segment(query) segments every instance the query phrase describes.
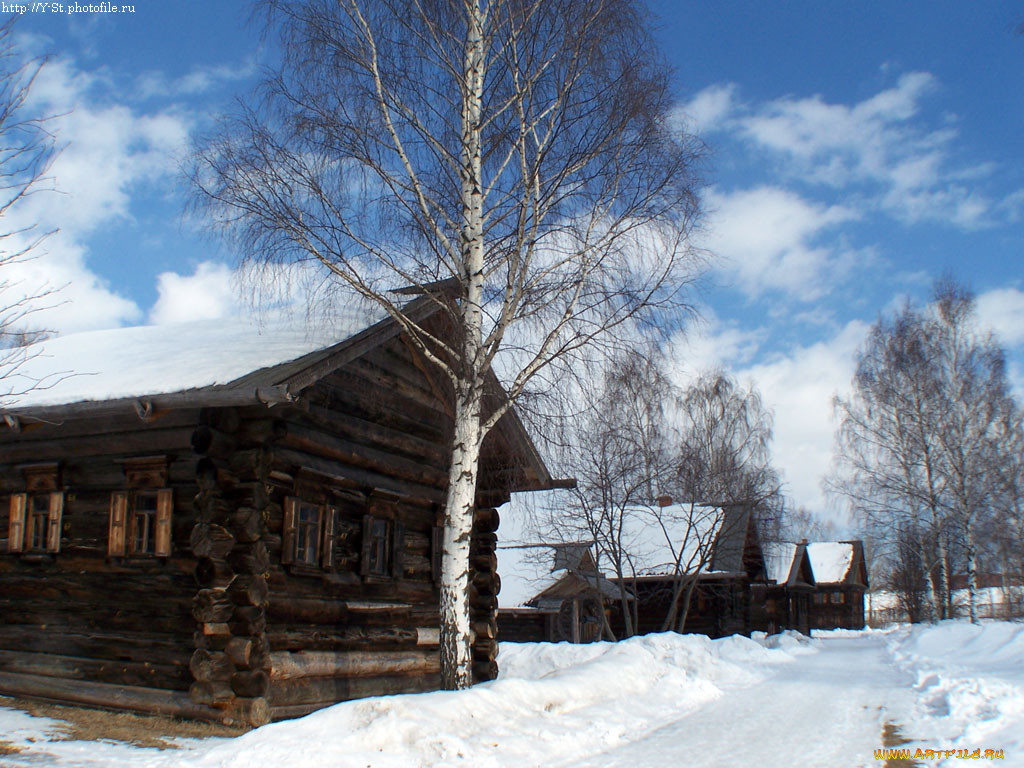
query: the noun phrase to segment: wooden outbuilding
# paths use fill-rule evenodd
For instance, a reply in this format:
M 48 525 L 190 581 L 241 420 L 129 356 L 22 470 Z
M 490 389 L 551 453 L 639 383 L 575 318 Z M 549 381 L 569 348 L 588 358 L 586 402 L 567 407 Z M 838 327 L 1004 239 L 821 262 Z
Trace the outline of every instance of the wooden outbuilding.
M 807 548 L 807 541 L 798 543 L 782 542 L 765 544 L 763 548 L 766 567 L 766 581 L 751 583 L 751 624 L 753 630 L 774 633 L 790 629 L 809 636 L 811 628 L 812 597 L 815 591 L 815 580 Z
M 518 642 L 561 642 L 588 643 L 603 639 L 606 620 L 616 610 L 621 597 L 619 588 L 600 572 L 592 555 L 592 543 L 573 543 L 515 545 L 514 549 L 550 550 L 553 555 L 551 573 L 535 582 L 536 593 L 520 606 L 499 608 L 498 615 L 499 636 L 503 640 Z M 632 597 L 627 591 L 626 599 L 631 601 Z
M 254 725 L 303 714 L 341 700 L 373 695 L 435 689 L 438 685 L 440 535 L 452 426 L 451 390 L 388 316 L 352 307 L 326 338 L 283 329 L 261 332 L 240 322 L 121 329 L 60 337 L 33 351 L 21 371 L 38 386 L 0 409 L 0 608 L 0 695 Z M 497 508 L 515 491 L 551 488 L 551 478 L 515 412 L 506 413 L 483 445 L 471 560 L 474 679 L 496 677 Z M 410 302 L 407 312 L 445 338 L 446 326 L 434 299 L 422 296 Z M 505 396 L 493 376 L 489 408 Z
M 812 570 L 816 581 L 811 610 L 811 629 L 863 629 L 865 624 L 864 596 L 869 586 L 863 542 L 859 539 L 835 542 L 814 542 L 807 545 Z

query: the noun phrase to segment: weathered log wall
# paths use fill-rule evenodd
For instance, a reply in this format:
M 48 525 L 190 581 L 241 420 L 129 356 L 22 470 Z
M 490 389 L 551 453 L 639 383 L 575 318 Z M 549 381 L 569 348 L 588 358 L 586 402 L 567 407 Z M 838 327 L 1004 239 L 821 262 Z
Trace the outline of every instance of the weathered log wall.
M 704 634 L 713 638 L 734 634 L 750 634 L 750 607 L 749 584 L 744 577 L 737 576 L 729 578 L 702 578 L 695 587 L 684 629 L 688 633 Z M 672 578 L 660 579 L 650 578 L 640 581 L 636 586 L 638 603 L 637 614 L 637 634 L 660 632 L 669 609 L 672 595 Z M 611 629 L 618 637 L 622 637 L 625 630 L 623 618 L 619 610 L 613 610 L 610 615 Z
M 436 581 L 435 529 L 441 522 L 451 438 L 450 392 L 397 338 L 316 381 L 292 405 L 176 410 L 144 422 L 136 416 L 78 419 L 59 425 L 30 425 L 20 434 L 0 437 L 0 494 L 25 491 L 20 465 L 60 461 L 66 497 L 61 551 L 55 555 L 0 555 L 0 684 L 39 698 L 76 700 L 153 712 L 178 707 L 181 715 L 257 725 L 270 719 L 295 716 L 343 699 L 438 687 L 439 591 Z M 173 544 L 170 558 L 109 558 L 107 546 L 111 493 L 125 488 L 124 458 L 167 456 L 167 485 L 174 489 Z M 481 681 L 495 678 L 497 646 L 496 505 L 507 500 L 512 468 L 497 465 L 514 449 L 485 444 L 485 464 L 471 548 L 474 678 Z M 316 566 L 296 564 L 286 551 L 285 515 L 289 497 L 333 510 Z M 362 566 L 364 519 L 368 514 L 388 520 L 393 527 L 393 568 L 385 575 L 369 575 Z M 7 504 L 0 501 L 0 536 L 7 536 Z M 67 697 L 74 680 L 82 684 L 80 698 Z M 129 693 L 112 695 L 119 685 Z
M 194 516 L 195 459 L 188 441 L 199 412 L 178 410 L 146 421 L 129 412 L 122 416 L 73 420 L 63 425 L 25 424 L 21 433 L 4 432 L 0 444 L 0 692 L 120 708 L 135 700 L 138 710 L 168 712 L 179 704 L 188 709 L 184 693 L 191 681 L 188 665 L 193 621 L 189 611 L 195 590 L 188 539 Z M 167 486 L 173 489 L 172 550 L 170 558 L 143 557 L 107 558 L 111 493 L 126 490 L 125 459 L 166 456 Z M 24 465 L 58 463 L 64 500 L 59 553 L 8 554 L 9 494 L 25 492 Z M 85 692 L 77 699 L 65 693 L 75 687 Z

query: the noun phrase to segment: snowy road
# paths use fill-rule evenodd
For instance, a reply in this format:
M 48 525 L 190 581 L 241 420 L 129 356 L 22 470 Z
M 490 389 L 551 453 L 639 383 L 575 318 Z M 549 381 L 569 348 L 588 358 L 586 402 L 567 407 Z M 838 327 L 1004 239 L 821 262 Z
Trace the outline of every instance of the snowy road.
M 576 768 L 630 768 L 647 765 L 675 765 L 693 768 L 721 768 L 727 766 L 854 766 L 873 762 L 874 749 L 881 747 L 881 725 L 894 709 L 905 711 L 905 706 L 893 706 L 898 698 L 906 698 L 913 681 L 907 673 L 894 668 L 892 658 L 886 650 L 887 636 L 876 634 L 853 638 L 845 637 L 819 641 L 820 652 L 799 657 L 797 663 L 776 666 L 770 676 L 754 685 L 726 685 L 718 699 L 638 740 L 571 764 Z
M 408 768 L 416 766 L 475 768 L 653 768 L 691 766 L 696 768 L 853 767 L 885 764 L 876 758 L 883 722 L 894 721 L 911 741 L 907 748 L 1003 750 L 997 765 L 1024 767 L 1024 623 L 992 622 L 980 627 L 949 621 L 937 627 L 901 628 L 891 632 L 835 633 L 814 640 L 786 635 L 757 640 L 736 637 L 713 641 L 699 636 L 655 635 L 612 644 L 505 644 L 500 655 L 502 679 L 463 692 L 377 698 L 342 704 L 303 719 L 270 725 L 238 738 L 183 742 L 180 750 L 159 751 L 120 744 L 52 740 L 45 736 L 52 723 L 0 707 L 0 742 L 20 751 L 0 756 L 0 768 L 257 768 L 284 765 L 294 768 Z M 954 753 L 920 761 L 920 765 L 965 765 Z

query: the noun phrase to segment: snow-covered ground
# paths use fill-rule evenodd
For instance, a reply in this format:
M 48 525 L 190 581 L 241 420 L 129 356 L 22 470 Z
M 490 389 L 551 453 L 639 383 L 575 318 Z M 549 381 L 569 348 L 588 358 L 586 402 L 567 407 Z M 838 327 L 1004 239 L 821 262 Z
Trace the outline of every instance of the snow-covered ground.
M 935 627 L 902 627 L 881 631 L 823 633 L 812 640 L 795 635 L 709 640 L 701 636 L 653 635 L 614 644 L 504 644 L 500 655 L 501 679 L 464 692 L 396 696 L 345 703 L 295 721 L 273 724 L 236 738 L 181 742 L 182 749 L 161 751 L 111 743 L 46 740 L 53 723 L 0 707 L 0 739 L 25 750 L 0 758 L 2 768 L 45 765 L 57 768 L 243 768 L 273 766 L 296 768 L 380 768 L 420 766 L 641 768 L 645 766 L 809 766 L 861 766 L 885 764 L 875 756 L 886 720 L 898 725 L 914 750 L 1002 749 L 1001 766 L 1024 766 L 1024 624 L 947 622 Z M 952 752 L 949 757 L 921 760 L 921 765 L 962 765 Z

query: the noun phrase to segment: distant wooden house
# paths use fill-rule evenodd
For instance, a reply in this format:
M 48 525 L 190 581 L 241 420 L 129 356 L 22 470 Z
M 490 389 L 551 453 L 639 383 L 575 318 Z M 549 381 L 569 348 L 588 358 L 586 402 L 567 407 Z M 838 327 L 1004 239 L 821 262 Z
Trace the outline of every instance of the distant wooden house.
M 600 573 L 592 556 L 590 543 L 557 543 L 553 544 L 521 545 L 517 549 L 551 550 L 552 556 L 552 572 L 535 583 L 537 592 L 519 607 L 499 608 L 498 615 L 499 637 L 503 640 L 518 642 L 533 642 L 537 641 L 587 643 L 603 639 L 606 619 L 614 610 L 620 598 L 620 590 Z M 627 592 L 627 600 L 632 598 Z
M 628 508 L 623 516 L 624 571 L 630 574 L 622 582 L 608 572 L 598 573 L 592 556 L 580 558 L 575 568 L 568 567 L 529 581 L 534 590 L 518 607 L 499 610 L 500 637 L 513 640 L 597 639 L 598 611 L 603 611 L 616 638 L 628 635 L 623 602 L 630 615 L 634 635 L 679 628 L 679 615 L 687 611 L 683 631 L 717 636 L 750 632 L 750 584 L 764 579 L 765 565 L 755 521 L 749 511 L 741 506 L 721 507 L 673 503 L 664 496 L 657 507 Z M 553 624 L 560 614 L 561 628 Z M 575 636 L 568 632 L 576 626 Z
M 662 631 L 675 600 L 681 613 L 686 588 L 693 586 L 683 631 L 716 637 L 750 633 L 750 583 L 764 580 L 765 563 L 755 520 L 749 509 L 742 506 L 713 507 L 668 503 L 658 510 L 658 529 L 651 529 L 639 537 L 644 542 L 637 547 L 633 564 L 636 576 L 625 581 L 635 598 L 636 634 Z M 620 611 L 612 614 L 612 629 L 618 635 L 625 631 L 625 620 Z M 676 620 L 671 620 L 668 628 L 677 628 Z
M 0 694 L 255 725 L 361 696 L 434 689 L 438 684 L 440 527 L 451 435 L 451 393 L 391 319 L 352 309 L 327 341 L 283 330 L 260 334 L 237 323 L 122 329 L 55 338 L 21 370 L 43 385 L 0 408 L 0 507 L 0 650 Z M 515 412 L 508 411 L 484 444 L 471 553 L 475 680 L 496 676 L 496 509 L 513 491 L 548 488 L 553 483 Z M 412 300 L 407 312 L 444 337 L 445 323 L 433 299 Z M 489 408 L 505 396 L 493 378 Z
M 816 584 L 809 556 L 807 541 L 798 543 L 781 542 L 765 544 L 763 548 L 766 567 L 764 583 L 751 583 L 751 625 L 754 630 L 774 633 L 789 629 L 810 635 L 812 602 Z
M 862 629 L 865 625 L 864 595 L 869 586 L 863 542 L 859 540 L 835 542 L 816 542 L 806 545 L 816 582 L 811 611 L 811 629 Z

